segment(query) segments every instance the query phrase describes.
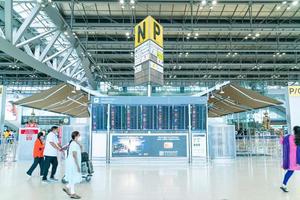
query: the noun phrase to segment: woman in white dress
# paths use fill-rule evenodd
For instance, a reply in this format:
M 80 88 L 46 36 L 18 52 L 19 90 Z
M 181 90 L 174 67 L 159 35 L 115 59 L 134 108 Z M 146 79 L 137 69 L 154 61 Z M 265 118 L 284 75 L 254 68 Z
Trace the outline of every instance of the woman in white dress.
M 66 160 L 66 162 L 65 177 L 68 182 L 68 183 L 64 189 L 63 187 L 63 191 L 67 193 L 72 199 L 80 199 L 81 197 L 75 193 L 75 184 L 80 183 L 82 178 L 81 171 L 81 151 L 82 151 L 80 143 L 79 144 L 80 138 L 80 134 L 78 131 L 74 131 L 73 133 L 72 131 L 72 139 L 69 144 L 68 154 Z

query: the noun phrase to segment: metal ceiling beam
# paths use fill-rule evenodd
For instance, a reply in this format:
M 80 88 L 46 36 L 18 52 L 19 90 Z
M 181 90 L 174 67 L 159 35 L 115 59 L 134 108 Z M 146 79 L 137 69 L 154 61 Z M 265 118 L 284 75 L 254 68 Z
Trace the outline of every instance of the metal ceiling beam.
M 84 57 L 82 63 L 82 68 L 84 69 L 85 73 L 85 75 L 88 79 L 89 83 L 91 87 L 91 88 L 96 89 L 97 89 L 97 83 L 91 70 L 90 71 L 91 67 L 91 63 L 88 58 Z
M 36 4 L 34 8 L 31 11 L 31 12 L 25 20 L 17 31 L 13 39 L 13 44 L 15 45 L 21 38 L 26 30 L 33 21 L 41 9 L 41 8 L 40 4 Z
M 205 41 L 201 40 L 181 41 L 170 41 L 166 40 L 165 42 L 164 40 L 164 49 L 167 48 L 178 49 L 179 51 L 181 47 L 190 47 L 190 48 L 194 46 L 219 46 L 217 47 L 224 46 L 229 46 L 229 41 Z M 82 42 L 83 42 L 88 45 L 93 45 L 97 44 L 100 48 L 104 47 L 109 48 L 119 48 L 134 47 L 134 42 L 130 40 L 131 41 L 105 41 L 99 40 L 91 41 L 83 41 L 87 39 L 82 38 Z M 250 40 L 246 41 L 241 39 L 240 41 L 232 41 L 232 46 L 239 46 L 237 45 L 249 47 L 250 46 L 262 46 L 266 45 L 267 47 L 274 46 L 276 47 L 277 45 L 275 41 L 270 41 L 259 40 L 259 42 Z M 293 47 L 298 46 L 299 42 L 297 42 L 280 41 L 277 46 L 286 46 Z
M 66 62 L 73 51 L 73 48 L 72 48 L 70 49 L 69 49 L 67 53 L 64 57 L 60 62 L 57 68 L 58 71 L 62 71 L 61 70 L 63 66 Z
M 67 37 L 67 38 L 74 47 L 77 53 L 81 58 L 82 65 L 86 73 L 86 75 L 90 75 L 88 78 L 88 80 L 89 84 L 92 89 L 97 89 L 95 79 L 92 73 L 91 74 L 90 63 L 91 63 L 89 59 L 85 59 L 85 58 L 83 55 L 85 51 L 82 47 L 78 42 L 78 41 L 73 34 L 73 33 L 68 26 L 64 19 L 56 8 L 53 8 L 49 3 L 43 10 L 51 20 L 55 23 L 58 28 L 59 26 L 62 30 L 66 30 L 67 33 L 69 37 Z
M 173 49 L 172 48 L 164 49 L 164 53 L 177 54 L 186 52 L 193 53 L 226 53 L 230 52 L 230 49 L 218 49 L 214 48 L 206 49 L 202 47 L 201 49 L 192 49 L 187 47 L 179 50 Z M 103 52 L 125 53 L 132 52 L 132 48 L 126 48 L 128 49 L 122 48 L 100 48 L 98 49 L 89 49 L 88 52 L 90 52 L 93 54 L 95 54 L 91 52 L 99 52 L 99 53 Z M 256 49 L 247 49 L 243 48 L 243 49 L 234 48 L 233 47 L 232 52 L 243 53 L 248 53 L 252 52 L 259 53 L 272 53 L 277 52 L 278 49 L 266 49 L 268 48 L 262 49 L 264 48 Z M 299 51 L 300 53 L 300 45 L 299 48 L 295 49 L 294 48 L 290 49 L 283 49 L 285 48 L 279 49 L 283 52 L 293 54 L 296 52 L 294 51 Z
M 270 31 L 274 31 L 283 32 L 284 30 L 288 30 L 294 32 L 299 32 L 300 29 L 297 23 L 286 23 L 282 24 L 272 23 L 256 23 L 252 24 L 252 28 L 244 23 L 233 23 L 235 24 L 227 23 L 210 23 L 208 22 L 204 23 L 200 23 L 194 24 L 188 23 L 182 24 L 184 23 L 161 23 L 164 28 L 164 34 L 168 34 L 168 32 L 174 32 L 181 33 L 191 31 L 192 27 L 194 31 L 205 32 L 215 32 L 219 31 L 234 32 L 242 32 L 247 31 L 248 34 L 251 30 L 261 32 Z M 115 32 L 122 31 L 126 31 L 131 30 L 132 24 L 128 23 L 95 23 L 91 22 L 85 23 L 75 22 L 73 25 L 73 30 L 77 32 L 78 31 L 86 31 L 84 30 L 93 31 Z M 104 31 L 103 28 L 107 28 Z
M 57 31 L 51 39 L 45 48 L 42 52 L 40 56 L 39 55 L 39 60 L 42 62 L 47 55 L 49 51 L 53 46 L 56 41 L 61 33 L 60 31 Z
M 5 26 L 5 36 L 8 41 L 12 41 L 13 39 L 13 17 L 12 13 L 13 9 L 13 0 L 5 0 L 4 10 L 4 14 L 5 22 L 4 20 Z
M 0 70 L 0 74 L 2 75 L 6 75 L 4 74 L 9 75 L 29 75 L 36 74 L 36 73 L 35 71 L 31 71 L 17 70 Z
M 221 66 L 225 69 L 252 69 L 256 66 L 262 69 L 271 69 L 280 67 L 284 69 L 289 69 L 295 67 L 295 63 L 288 64 L 284 63 L 198 63 L 200 62 L 194 63 L 182 63 L 178 62 L 180 63 L 164 63 L 164 67 L 165 69 L 172 68 L 178 69 L 180 65 L 180 69 L 214 69 L 212 68 Z M 99 65 L 101 65 L 116 69 L 118 68 L 123 69 L 132 69 L 133 67 L 133 63 L 99 63 Z M 300 65 L 298 63 L 299 67 L 300 69 Z
M 72 47 L 68 47 L 64 48 L 61 50 L 48 57 L 41 62 L 45 63 L 51 60 L 61 54 L 67 50 L 71 48 Z
M 68 76 L 53 69 L 44 64 L 30 56 L 26 53 L 12 45 L 10 42 L 0 37 L 0 50 L 6 54 L 14 58 L 40 72 L 48 75 L 64 82 L 68 81 L 66 80 L 76 81 Z
M 164 71 L 164 75 L 166 76 L 171 75 L 178 75 L 176 76 L 185 75 L 195 76 L 204 75 L 225 75 L 230 74 L 231 76 L 234 75 L 254 75 L 258 77 L 261 75 L 265 75 L 269 76 L 276 75 L 300 75 L 300 71 L 299 70 L 295 71 L 276 71 L 272 70 L 264 71 L 257 70 L 253 71 L 249 71 L 231 70 L 221 70 L 219 69 L 215 70 L 209 69 L 211 70 L 178 70 Z M 104 74 L 109 75 L 120 75 L 118 76 L 127 75 L 133 75 L 135 71 L 111 71 Z
M 227 57 L 227 53 L 218 53 L 218 58 L 225 58 L 232 59 L 228 61 L 235 62 L 240 60 L 238 58 L 244 57 L 242 58 L 252 58 L 250 59 L 259 58 L 263 58 L 267 59 L 272 60 L 274 59 L 272 55 L 274 55 L 272 53 L 258 54 L 257 55 L 248 53 L 239 54 L 233 58 L 231 57 Z M 100 54 L 93 54 L 91 55 L 95 58 L 102 59 L 113 59 L 118 60 L 123 59 L 133 60 L 133 58 L 129 52 L 125 52 L 127 53 L 112 54 L 114 53 Z M 181 58 L 178 58 L 183 60 L 192 59 L 207 58 L 211 58 L 215 59 L 216 55 L 217 54 L 213 52 L 210 52 L 206 53 L 190 53 L 187 57 L 183 54 Z M 289 59 L 293 59 L 293 61 L 295 57 L 294 54 L 287 54 L 279 58 L 276 59 L 278 60 Z M 178 54 L 165 53 L 164 56 L 165 59 L 169 59 L 176 58 Z M 230 52 L 230 50 L 227 51 Z
M 152 4 L 151 3 L 155 4 L 159 3 L 160 4 L 190 4 L 191 1 L 189 0 L 163 0 L 165 1 L 157 0 L 140 0 L 137 2 L 142 3 Z M 98 3 L 111 3 L 113 2 L 118 3 L 118 0 L 77 0 L 78 3 L 85 3 L 89 2 Z M 218 0 L 219 3 L 234 4 L 240 3 L 249 4 L 249 0 Z M 282 0 L 252 0 L 253 3 L 258 3 L 262 4 L 267 3 L 274 3 L 272 4 L 278 3 L 282 3 Z M 71 1 L 65 0 L 53 0 L 54 2 L 61 3 L 68 3 Z
M 47 31 L 31 38 L 22 42 L 21 42 L 17 44 L 16 43 L 16 47 L 20 48 L 21 47 L 27 44 L 43 37 L 54 32 L 55 31 L 57 31 L 57 29 L 52 29 L 54 30 Z

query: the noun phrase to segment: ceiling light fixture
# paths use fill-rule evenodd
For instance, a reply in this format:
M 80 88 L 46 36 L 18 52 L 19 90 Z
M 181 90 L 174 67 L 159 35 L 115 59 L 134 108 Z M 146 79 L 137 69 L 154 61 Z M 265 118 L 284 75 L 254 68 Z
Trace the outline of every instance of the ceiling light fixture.
M 292 3 L 293 6 L 297 5 L 299 2 L 299 0 L 294 0 Z
M 224 94 L 223 88 L 221 86 L 221 89 L 220 94 Z
M 207 3 L 207 1 L 206 0 L 202 0 L 201 3 L 204 7 Z
M 213 0 L 212 3 L 212 5 L 216 5 L 217 4 L 217 0 Z

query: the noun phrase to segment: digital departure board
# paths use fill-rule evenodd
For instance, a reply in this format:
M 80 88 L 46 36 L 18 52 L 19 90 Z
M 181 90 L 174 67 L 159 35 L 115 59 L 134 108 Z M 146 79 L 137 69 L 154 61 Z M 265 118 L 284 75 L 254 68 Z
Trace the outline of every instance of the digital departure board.
M 188 124 L 189 118 L 188 105 L 110 105 L 110 129 L 113 130 L 188 130 Z M 108 106 L 104 104 L 96 104 L 92 106 L 92 125 L 93 131 L 107 130 L 107 118 Z M 191 105 L 191 120 L 192 130 L 206 130 L 206 105 L 201 104 L 197 105 Z

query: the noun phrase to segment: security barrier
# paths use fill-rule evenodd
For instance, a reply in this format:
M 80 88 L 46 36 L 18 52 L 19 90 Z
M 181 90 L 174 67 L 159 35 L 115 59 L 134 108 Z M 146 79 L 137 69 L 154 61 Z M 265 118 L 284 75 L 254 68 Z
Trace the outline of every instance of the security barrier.
M 238 156 L 266 156 L 279 157 L 281 156 L 281 152 L 280 137 L 276 135 L 270 135 L 266 136 L 262 135 L 257 135 L 251 136 L 245 135 L 247 136 L 236 136 L 237 157 Z

